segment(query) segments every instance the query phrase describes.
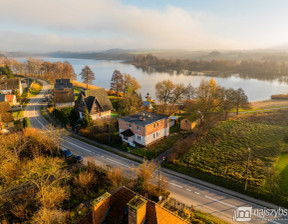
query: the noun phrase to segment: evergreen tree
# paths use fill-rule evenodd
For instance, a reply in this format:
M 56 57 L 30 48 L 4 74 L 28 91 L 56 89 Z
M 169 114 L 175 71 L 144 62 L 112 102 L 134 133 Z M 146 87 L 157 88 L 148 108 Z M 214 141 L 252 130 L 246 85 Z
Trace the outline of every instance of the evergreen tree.
M 115 70 L 112 75 L 110 86 L 112 91 L 113 90 L 116 91 L 116 96 L 118 96 L 119 92 L 119 91 L 123 91 L 124 82 L 123 77 L 123 76 L 119 70 Z
M 82 70 L 80 74 L 81 78 L 86 85 L 87 83 L 87 88 L 88 90 L 88 86 L 90 83 L 91 85 L 94 79 L 95 81 L 95 75 L 92 70 L 91 70 L 89 66 L 86 65 Z
M 6 66 L 0 67 L 0 74 L 2 75 L 6 75 L 8 79 L 14 78 L 13 77 L 13 75 L 11 70 L 9 66 L 8 65 L 4 65 Z
M 87 109 L 86 108 L 84 114 L 83 112 L 83 117 L 81 121 L 81 127 L 84 128 L 88 127 L 91 123 L 92 119 L 92 118 L 89 113 Z

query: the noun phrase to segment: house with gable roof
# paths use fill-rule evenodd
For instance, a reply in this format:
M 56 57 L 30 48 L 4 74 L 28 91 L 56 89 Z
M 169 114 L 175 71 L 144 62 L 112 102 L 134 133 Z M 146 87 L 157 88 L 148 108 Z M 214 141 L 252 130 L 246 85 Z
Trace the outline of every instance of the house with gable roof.
M 23 89 L 21 81 L 19 78 L 15 78 L 13 79 L 6 79 L 0 80 L 0 90 L 3 95 L 3 93 L 6 94 L 11 94 L 13 90 L 18 90 L 21 96 L 23 92 Z
M 65 107 L 74 106 L 75 104 L 75 99 L 74 94 L 73 85 L 70 81 L 70 79 L 57 79 L 54 86 L 54 101 L 55 107 Z
M 99 89 L 87 90 L 83 91 L 79 93 L 78 97 L 75 103 L 75 110 L 79 112 L 79 117 L 81 118 L 86 109 L 88 111 L 93 120 L 101 118 L 108 118 L 111 116 L 111 112 L 113 109 L 112 103 L 109 99 L 105 89 L 103 88 L 97 88 Z

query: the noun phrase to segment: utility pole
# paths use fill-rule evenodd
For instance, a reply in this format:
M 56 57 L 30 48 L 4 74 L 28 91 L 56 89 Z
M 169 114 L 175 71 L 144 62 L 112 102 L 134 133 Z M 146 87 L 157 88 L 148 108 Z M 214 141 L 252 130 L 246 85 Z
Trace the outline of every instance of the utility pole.
M 247 191 L 248 180 L 248 176 L 249 164 L 250 160 L 251 152 L 250 148 L 246 149 L 248 150 L 248 158 L 247 162 L 246 175 L 245 187 L 245 191 Z
M 111 121 L 109 119 L 108 124 L 108 143 L 111 143 L 111 136 L 110 125 Z

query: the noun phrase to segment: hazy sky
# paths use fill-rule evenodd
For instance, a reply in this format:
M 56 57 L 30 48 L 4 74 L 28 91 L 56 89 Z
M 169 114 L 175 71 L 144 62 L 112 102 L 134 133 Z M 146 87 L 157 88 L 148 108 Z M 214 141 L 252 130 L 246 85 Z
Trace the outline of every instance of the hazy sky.
M 59 50 L 82 51 L 94 51 L 112 48 L 144 49 L 178 49 L 201 50 L 206 49 L 210 50 L 217 49 L 248 49 L 272 47 L 288 43 L 288 1 L 283 0 L 165 0 L 55 0 L 2 0 L 0 10 L 0 51 L 52 51 Z

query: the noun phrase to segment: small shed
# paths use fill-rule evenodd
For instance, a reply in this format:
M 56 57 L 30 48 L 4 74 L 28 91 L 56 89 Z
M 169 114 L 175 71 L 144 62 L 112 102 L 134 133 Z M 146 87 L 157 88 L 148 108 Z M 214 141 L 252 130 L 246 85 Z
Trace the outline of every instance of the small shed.
M 201 123 L 201 115 L 197 113 L 193 114 L 185 118 L 180 121 L 180 129 L 189 131 L 192 130 Z

